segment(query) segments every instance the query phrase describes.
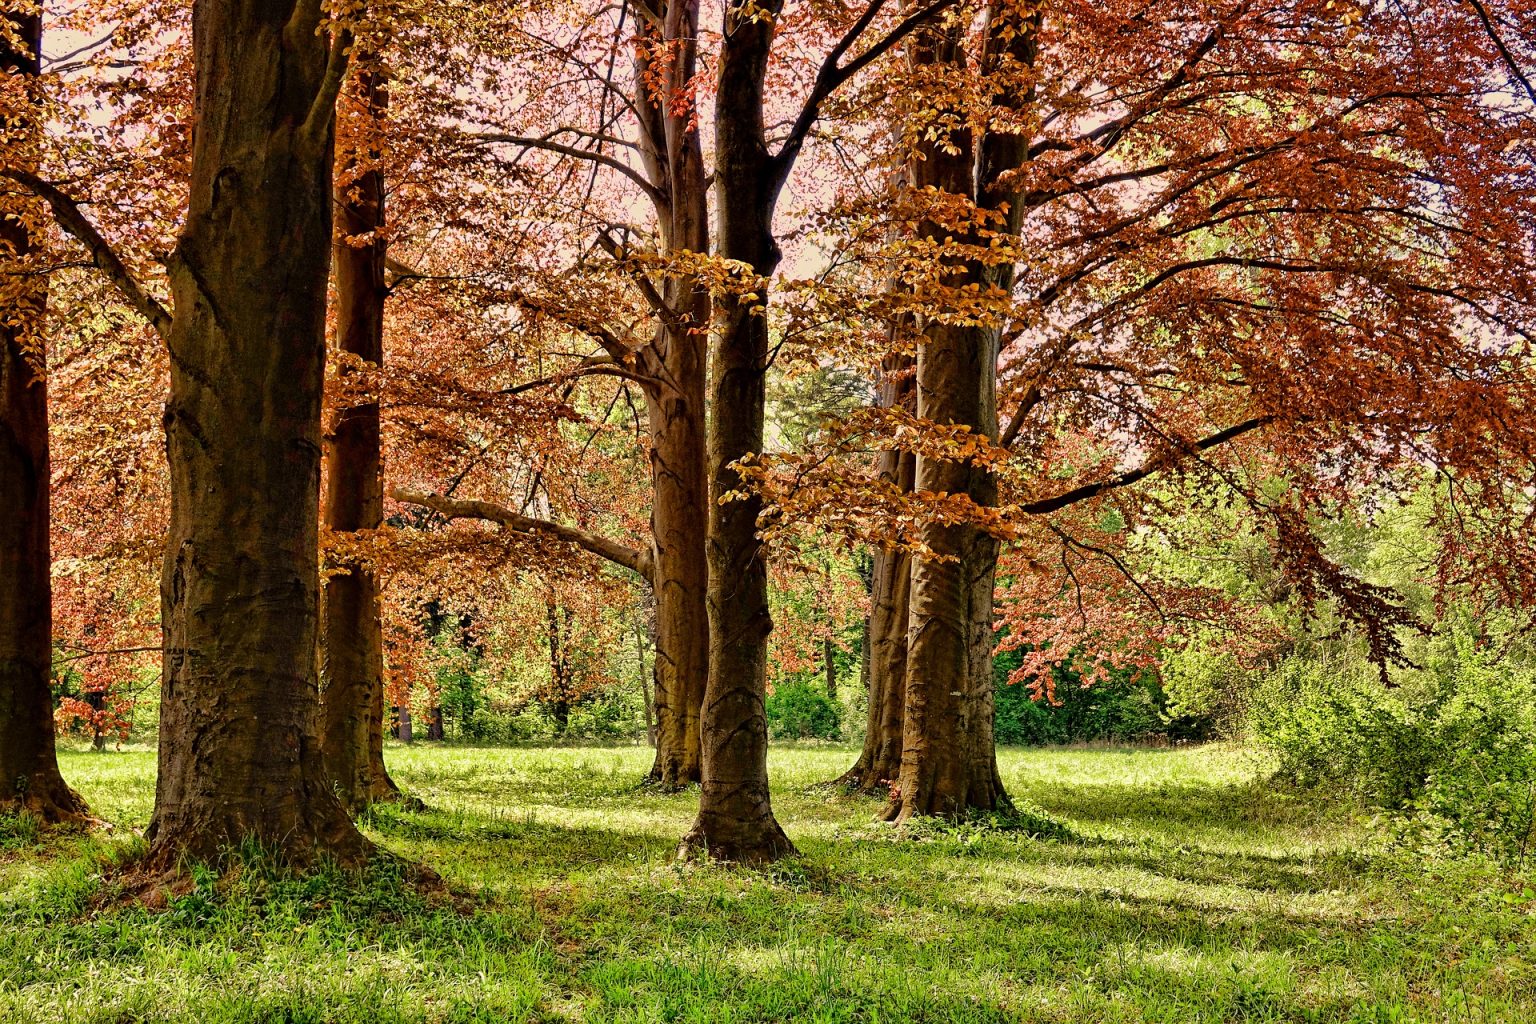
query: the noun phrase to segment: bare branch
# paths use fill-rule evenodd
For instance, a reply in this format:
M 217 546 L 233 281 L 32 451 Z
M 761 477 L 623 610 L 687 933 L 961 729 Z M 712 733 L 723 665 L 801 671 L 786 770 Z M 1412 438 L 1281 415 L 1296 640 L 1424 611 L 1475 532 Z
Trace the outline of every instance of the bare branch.
M 547 535 L 574 545 L 633 571 L 648 583 L 653 582 L 654 571 L 653 558 L 651 552 L 633 549 L 609 538 L 573 527 L 525 516 L 501 505 L 487 501 L 450 499 L 440 495 L 414 492 L 394 487 L 389 494 L 395 500 L 433 510 L 450 519 L 473 519 L 493 522 L 518 533 Z

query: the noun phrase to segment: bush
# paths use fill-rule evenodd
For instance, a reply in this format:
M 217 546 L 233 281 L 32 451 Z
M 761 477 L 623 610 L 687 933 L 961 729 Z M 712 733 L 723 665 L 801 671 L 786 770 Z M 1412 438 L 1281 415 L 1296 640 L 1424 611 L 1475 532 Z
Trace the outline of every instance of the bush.
M 1167 698 L 1155 674 L 1115 672 L 1105 681 L 1084 689 L 1078 676 L 1066 668 L 1057 668 L 1055 677 L 1056 705 L 1032 699 L 1027 685 L 1007 683 L 1008 675 L 1019 665 L 1020 653 L 1011 651 L 998 654 L 994 660 L 995 735 L 999 744 L 1042 745 L 1104 740 L 1133 741 L 1164 735 L 1175 738 L 1206 738 L 1203 720 L 1179 718 L 1170 715 Z
M 822 688 L 803 681 L 789 681 L 776 686 L 767 698 L 765 708 L 770 734 L 778 739 L 837 739 L 840 733 L 842 709 L 840 705 L 830 699 Z
M 1532 853 L 1536 806 L 1536 670 L 1516 656 L 1495 657 L 1492 644 L 1460 627 L 1430 642 L 1421 669 L 1400 673 L 1397 687 L 1384 687 L 1376 669 L 1357 654 L 1307 661 L 1292 658 L 1263 683 L 1252 704 L 1250 726 L 1254 737 L 1278 756 L 1280 775 L 1302 785 L 1343 788 L 1373 806 L 1396 813 L 1410 833 L 1455 850 L 1485 854 L 1506 862 L 1522 862 Z

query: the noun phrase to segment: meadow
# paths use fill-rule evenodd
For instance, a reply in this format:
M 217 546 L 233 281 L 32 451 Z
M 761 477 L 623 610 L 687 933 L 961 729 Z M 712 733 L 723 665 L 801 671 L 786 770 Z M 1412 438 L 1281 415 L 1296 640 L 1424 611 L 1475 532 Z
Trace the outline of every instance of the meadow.
M 878 803 L 819 787 L 853 757 L 841 747 L 779 747 L 770 756 L 777 813 L 803 855 L 764 872 L 677 863 L 673 851 L 692 818 L 697 793 L 662 794 L 636 787 L 651 754 L 644 748 L 483 749 L 392 746 L 386 755 L 397 780 L 429 806 L 418 813 L 382 807 L 366 818 L 367 833 L 399 857 L 431 866 L 444 884 L 416 886 L 395 861 L 380 859 L 365 876 L 282 877 L 256 850 L 245 850 L 230 869 L 195 871 L 196 885 L 158 910 L 118 898 L 118 863 L 137 848 L 153 801 L 153 751 L 64 752 L 63 773 L 115 828 L 112 833 L 39 838 L 14 822 L 0 836 L 0 1022 L 286 1022 L 652 1021 L 1451 1022 L 1536 1022 L 1536 908 L 1522 882 L 1475 863 L 1423 860 L 1390 846 L 1386 829 L 1360 812 L 1266 782 L 1266 764 L 1243 748 L 1215 745 L 1175 749 L 1005 749 L 999 755 L 1009 792 L 1038 813 L 1038 835 L 975 825 L 927 827 L 903 834 L 871 820 Z

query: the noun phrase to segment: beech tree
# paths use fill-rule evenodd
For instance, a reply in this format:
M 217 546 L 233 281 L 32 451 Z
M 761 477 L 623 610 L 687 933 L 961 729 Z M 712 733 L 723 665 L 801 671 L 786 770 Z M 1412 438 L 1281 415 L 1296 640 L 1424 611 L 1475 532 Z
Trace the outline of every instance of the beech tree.
M 1532 332 L 1529 98 L 1518 53 L 1529 59 L 1536 28 L 1523 10 L 1443 0 L 1367 7 L 1298 1 L 1277 7 L 1184 5 L 1151 18 L 1130 4 L 996 5 L 917 43 L 891 108 L 918 163 L 907 193 L 890 199 L 872 265 L 912 285 L 872 301 L 867 293 L 826 297 L 875 320 L 914 315 L 921 326 L 915 418 L 894 407 L 851 418 L 842 437 L 850 455 L 881 430 L 918 457 L 917 487 L 909 496 L 872 472 L 828 464 L 828 452 L 777 460 L 786 473 L 762 477 L 776 518 L 805 517 L 914 552 L 903 771 L 888 814 L 961 814 L 998 805 L 990 732 L 991 577 L 1002 564 L 1006 642 L 1027 652 L 1015 680 L 1047 687 L 1054 665 L 1071 661 L 1090 682 L 1115 664 L 1146 666 L 1186 623 L 1229 614 L 1222 598 L 1140 573 L 1134 547 L 1174 512 L 1158 478 L 1195 479 L 1270 527 L 1288 580 L 1306 596 L 1336 595 L 1385 667 L 1396 657 L 1399 630 L 1419 628 L 1403 608 L 1332 561 L 1310 523 L 1340 502 L 1379 500 L 1432 466 L 1450 489 L 1439 519 L 1442 581 L 1476 575 L 1513 602 L 1530 599 L 1531 452 Z
M 324 595 L 324 672 L 322 743 L 327 771 L 344 805 L 354 810 L 371 803 L 398 799 L 400 794 L 383 761 L 384 687 L 384 644 L 378 585 L 373 565 L 359 559 L 327 577 Z M 340 152 L 333 242 L 335 351 L 376 367 L 383 364 L 387 245 L 384 174 L 377 139 L 383 131 L 388 97 L 387 75 L 375 58 L 355 56 L 351 87 L 344 95 L 337 121 L 349 130 Z M 325 444 L 324 528 L 333 533 L 378 530 L 383 524 L 383 477 L 380 410 L 376 399 L 336 410 Z
M 168 263 L 174 315 L 143 285 L 67 194 L 33 175 L 7 168 L 6 174 L 45 198 L 61 225 L 88 247 L 96 264 L 163 338 L 171 360 L 171 387 L 164 418 L 172 497 L 161 587 L 163 670 L 156 803 L 148 832 L 150 867 L 173 870 L 183 857 L 215 858 L 227 845 L 254 838 L 291 863 L 302 865 L 321 855 L 356 864 L 372 850 L 333 793 L 321 756 L 318 715 L 320 405 L 324 372 L 326 288 L 330 260 L 333 112 L 346 72 L 352 34 L 340 25 L 328 41 L 320 3 L 199 0 L 192 11 L 194 92 L 190 195 L 183 225 Z
M 35 200 L 13 186 L 0 193 L 0 508 L 7 510 L 0 518 L 0 813 L 26 811 L 49 823 L 84 821 L 86 805 L 60 776 L 56 756 L 51 688 L 53 650 L 50 536 L 50 470 L 45 343 L 41 336 L 47 282 L 29 262 L 40 226 Z M 0 27 L 0 149 L 8 166 L 34 169 L 40 128 L 32 79 L 38 75 L 42 33 L 40 13 L 10 4 Z

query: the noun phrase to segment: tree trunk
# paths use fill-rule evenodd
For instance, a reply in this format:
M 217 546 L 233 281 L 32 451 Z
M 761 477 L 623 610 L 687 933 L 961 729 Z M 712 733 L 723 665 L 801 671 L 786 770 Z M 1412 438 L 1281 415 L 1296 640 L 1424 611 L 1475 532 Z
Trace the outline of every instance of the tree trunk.
M 897 780 L 902 756 L 911 557 L 899 550 L 876 550 L 872 577 L 870 614 L 867 624 L 868 705 L 865 738 L 858 760 L 835 782 L 866 794 L 882 792 Z M 908 356 L 893 357 L 883 369 L 880 400 L 883 407 L 910 407 L 914 398 L 913 363 Z M 902 493 L 912 491 L 916 462 L 912 453 L 893 450 L 880 453 L 880 476 L 896 485 Z
M 183 858 L 213 859 L 229 846 L 252 839 L 289 865 L 303 867 L 322 857 L 356 866 L 373 851 L 331 789 L 319 744 L 316 653 L 319 628 L 318 519 L 325 310 L 331 228 L 332 118 L 341 67 L 320 33 L 320 5 L 234 0 L 199 0 L 194 4 L 195 124 L 188 214 L 169 267 L 176 312 L 170 333 L 171 391 L 164 415 L 171 483 L 171 512 L 162 579 L 164 659 L 156 803 L 147 834 L 151 869 L 177 870 Z
M 44 342 L 40 329 L 46 298 L 43 276 L 19 276 L 5 283 L 0 315 L 0 511 L 0 624 L 0 813 L 30 812 L 49 824 L 87 819 L 84 801 L 63 781 L 57 764 L 51 689 L 52 623 L 48 422 Z M 19 53 L 0 43 L 5 132 L 0 141 L 11 154 L 29 148 L 39 129 L 25 79 L 37 75 L 41 28 L 38 15 L 8 16 L 27 49 Z M 0 195 L 0 260 L 25 259 L 32 242 L 18 206 L 28 200 Z
M 823 653 L 827 698 L 834 703 L 839 699 L 833 645 L 830 638 L 823 638 Z
M 760 18 L 758 7 L 733 4 L 726 9 L 715 113 L 720 256 L 741 262 L 763 280 L 750 283 L 754 296 L 731 290 L 718 299 L 719 325 L 714 344 L 711 389 L 713 422 L 709 440 L 710 491 L 708 547 L 709 672 L 703 711 L 703 772 L 699 817 L 682 843 L 684 853 L 701 850 L 714 860 L 765 863 L 795 852 L 772 812 L 767 771 L 767 728 L 764 710 L 767 639 L 771 630 L 764 551 L 756 529 L 762 502 L 756 495 L 720 502 L 742 484 L 731 463 L 762 450 L 769 339 L 767 322 L 761 311 L 767 302 L 767 281 L 781 255 L 772 233 L 772 218 L 782 180 L 768 151 L 763 130 L 764 78 L 773 36 L 776 7 Z
M 443 711 L 440 705 L 434 705 L 429 711 L 426 736 L 427 741 L 445 741 L 445 731 Z M 464 734 L 461 721 L 461 739 Z
M 397 707 L 397 736 L 402 743 L 409 744 L 413 742 L 413 728 L 410 708 L 408 704 Z
M 383 761 L 383 715 L 384 663 L 378 587 L 373 570 L 362 563 L 327 579 L 324 604 L 325 688 L 322 694 L 322 743 L 328 775 L 344 806 L 354 813 L 374 802 L 399 800 L 401 796 Z M 348 168 L 365 167 L 337 189 L 334 250 L 336 349 L 375 365 L 382 365 L 386 244 L 383 175 L 376 152 L 352 155 Z M 379 529 L 383 519 L 380 409 L 376 402 L 339 410 L 324 453 L 327 487 L 323 515 L 326 527 L 336 533 Z M 356 75 L 357 116 L 374 123 L 381 120 L 388 99 L 384 74 L 370 65 Z
M 709 669 L 710 644 L 707 603 L 709 571 L 704 542 L 709 526 L 709 474 L 706 431 L 707 332 L 712 312 L 709 291 L 689 275 L 668 275 L 663 286 L 663 300 L 678 316 L 660 316 L 655 341 L 643 354 L 649 427 L 651 433 L 652 525 L 656 619 L 654 674 L 656 717 L 656 757 L 649 779 L 663 788 L 673 789 L 700 782 L 702 763 L 700 716 Z M 656 205 L 666 251 L 704 253 L 710 250 L 708 185 L 695 109 L 679 100 L 693 94 L 697 66 L 698 0 L 669 0 L 659 8 L 660 18 L 643 29 L 648 42 L 659 45 L 666 57 L 659 68 L 643 47 L 637 57 L 637 107 L 641 123 L 641 156 L 661 199 Z

